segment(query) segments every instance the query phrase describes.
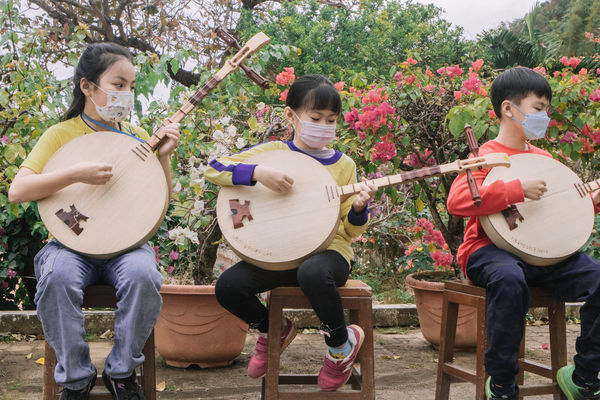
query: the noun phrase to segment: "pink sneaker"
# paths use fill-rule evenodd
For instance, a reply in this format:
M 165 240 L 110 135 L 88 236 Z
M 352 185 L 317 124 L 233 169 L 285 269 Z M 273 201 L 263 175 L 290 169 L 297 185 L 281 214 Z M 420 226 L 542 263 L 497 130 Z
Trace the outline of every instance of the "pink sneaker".
M 268 338 L 265 336 L 259 336 L 256 344 L 255 351 L 251 358 L 248 366 L 247 373 L 250 377 L 259 378 L 265 375 L 267 371 L 268 350 Z M 281 342 L 280 353 L 282 353 L 295 337 L 297 333 L 297 330 L 293 323 L 286 317 L 286 323 L 281 333 Z
M 320 371 L 318 378 L 318 386 L 325 391 L 334 391 L 340 388 L 347 382 L 351 374 L 353 365 L 358 352 L 361 347 L 364 340 L 364 332 L 361 327 L 354 325 L 347 326 L 348 332 L 348 339 L 352 347 L 352 351 L 347 357 L 341 360 L 337 360 L 332 357 L 328 350 L 323 366 Z

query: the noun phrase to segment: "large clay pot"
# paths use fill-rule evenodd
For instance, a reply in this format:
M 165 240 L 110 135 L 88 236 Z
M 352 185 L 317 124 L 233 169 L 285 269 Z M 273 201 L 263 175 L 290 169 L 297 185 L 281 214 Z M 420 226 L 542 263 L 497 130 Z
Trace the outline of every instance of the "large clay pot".
M 420 327 L 422 333 L 426 340 L 432 344 L 435 348 L 439 348 L 443 298 L 444 279 L 446 271 L 426 271 L 408 275 L 405 281 L 406 285 L 413 289 Z M 456 336 L 455 341 L 455 347 L 462 350 L 469 351 L 475 351 L 477 342 L 476 308 L 463 305 L 459 305 Z
M 156 348 L 168 365 L 177 367 L 186 368 L 193 364 L 203 368 L 225 366 L 230 365 L 241 352 L 245 343 L 248 325 L 227 311 L 218 304 L 214 292 L 214 286 L 190 285 L 163 285 L 160 292 L 163 299 L 163 304 L 158 321 L 155 327 L 155 336 Z

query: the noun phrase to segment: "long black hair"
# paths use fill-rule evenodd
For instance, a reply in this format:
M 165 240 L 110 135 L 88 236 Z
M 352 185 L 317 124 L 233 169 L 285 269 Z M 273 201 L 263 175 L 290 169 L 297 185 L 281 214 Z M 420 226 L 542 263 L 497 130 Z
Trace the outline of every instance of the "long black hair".
M 310 110 L 330 110 L 337 114 L 341 113 L 341 99 L 337 90 L 329 79 L 322 75 L 316 74 L 309 74 L 301 77 L 292 84 L 289 90 L 286 100 L 286 105 L 295 110 L 303 108 Z
M 114 43 L 108 42 L 102 43 L 95 43 L 88 46 L 82 54 L 75 69 L 73 80 L 73 92 L 72 101 L 68 109 L 63 116 L 63 120 L 67 120 L 78 116 L 83 112 L 85 104 L 85 96 L 81 90 L 80 85 L 80 81 L 83 77 L 89 81 L 97 84 L 100 76 L 113 64 L 123 58 L 132 61 L 132 56 L 126 48 Z

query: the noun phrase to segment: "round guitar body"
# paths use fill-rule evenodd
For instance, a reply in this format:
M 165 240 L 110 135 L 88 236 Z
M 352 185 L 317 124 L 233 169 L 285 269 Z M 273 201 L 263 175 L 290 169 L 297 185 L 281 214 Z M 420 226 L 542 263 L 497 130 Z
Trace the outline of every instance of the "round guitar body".
M 523 220 L 516 219 L 516 227 L 511 230 L 506 218 L 501 212 L 479 218 L 481 225 L 492 242 L 497 246 L 519 257 L 531 265 L 544 266 L 556 264 L 577 251 L 586 243 L 593 229 L 594 217 L 593 203 L 589 194 L 577 189 L 576 185 L 581 185 L 582 181 L 576 174 L 563 164 L 549 157 L 535 154 L 518 154 L 509 157 L 511 168 L 493 168 L 484 180 L 483 185 L 488 185 L 498 180 L 508 181 L 516 179 L 541 179 L 546 182 L 548 191 L 538 200 L 526 200 L 515 205 Z
M 95 132 L 73 139 L 61 147 L 49 160 L 42 173 L 57 171 L 85 161 L 101 162 L 111 164 L 113 175 L 106 185 L 95 185 L 76 183 L 68 186 L 50 196 L 38 201 L 39 212 L 46 227 L 58 242 L 78 253 L 95 258 L 112 258 L 129 250 L 140 246 L 156 233 L 166 213 L 169 197 L 166 179 L 161 164 L 146 144 L 144 149 L 142 143 L 128 136 L 111 132 Z
M 326 249 L 334 238 L 340 221 L 340 199 L 326 189 L 338 187 L 334 178 L 324 166 L 312 158 L 297 152 L 280 150 L 264 152 L 251 157 L 245 163 L 273 167 L 289 175 L 294 181 L 291 190 L 285 194 L 279 194 L 258 183 L 254 186 L 221 186 L 217 202 L 217 212 L 218 222 L 223 235 L 229 245 L 238 256 L 249 263 L 268 270 L 288 270 L 298 267 L 302 261 L 311 255 Z M 235 224 L 236 217 L 240 221 Z

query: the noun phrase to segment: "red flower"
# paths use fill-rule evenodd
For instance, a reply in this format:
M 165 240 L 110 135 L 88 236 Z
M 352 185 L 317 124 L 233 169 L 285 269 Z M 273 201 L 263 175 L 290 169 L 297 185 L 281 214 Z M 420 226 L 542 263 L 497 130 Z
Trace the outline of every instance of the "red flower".
M 402 63 L 405 65 L 413 65 L 417 64 L 417 62 L 419 61 L 415 60 L 411 55 L 407 60 Z
M 485 62 L 481 59 L 478 59 L 472 63 L 473 70 L 475 71 L 479 71 L 483 65 L 484 63 Z
M 496 114 L 495 114 L 494 110 L 489 110 L 488 113 L 489 118 L 492 119 L 497 118 Z
M 457 102 L 462 96 L 462 93 L 459 91 L 454 91 L 454 97 Z
M 568 143 L 572 143 L 577 139 L 577 135 L 574 132 L 568 131 L 560 138 L 560 143 L 563 144 Z
M 341 91 L 344 89 L 345 85 L 346 84 L 342 81 L 335 83 L 334 86 L 336 89 L 336 90 Z
M 276 83 L 284 86 L 294 81 L 295 80 L 294 69 L 293 67 L 285 67 L 283 72 L 282 72 L 276 76 Z
M 288 93 L 289 90 L 287 88 L 285 91 L 281 92 L 280 96 L 280 100 L 284 102 L 286 101 Z
M 407 84 L 411 84 L 415 81 L 416 77 L 417 76 L 413 75 L 412 76 L 404 78 L 404 80 Z
M 452 78 L 459 76 L 464 72 L 458 65 L 454 65 L 456 66 L 448 67 L 446 68 L 446 72 L 449 77 Z
M 554 127 L 558 125 L 557 121 L 552 119 L 549 123 L 548 127 Z
M 394 144 L 389 142 L 384 139 L 383 141 L 376 143 L 373 153 L 371 155 L 371 161 L 374 162 L 378 160 L 385 162 L 395 157 L 397 153 Z

